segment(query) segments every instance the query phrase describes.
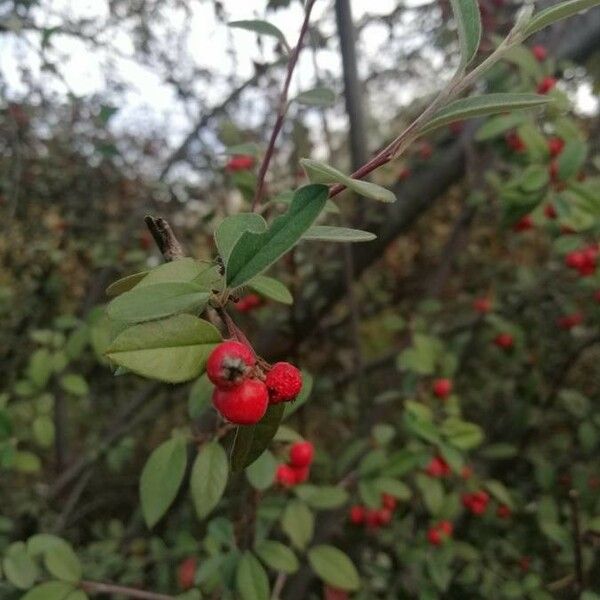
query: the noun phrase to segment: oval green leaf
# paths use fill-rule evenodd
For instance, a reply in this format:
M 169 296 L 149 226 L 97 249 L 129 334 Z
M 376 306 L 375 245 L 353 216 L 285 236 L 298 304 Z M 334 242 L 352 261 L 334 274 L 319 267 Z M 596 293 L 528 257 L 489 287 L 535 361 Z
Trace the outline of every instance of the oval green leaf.
M 288 305 L 294 304 L 292 295 L 285 285 L 279 281 L 273 278 L 261 275 L 260 275 L 252 279 L 248 284 L 249 287 L 261 295 L 281 303 Z
M 293 551 L 288 547 L 280 542 L 269 540 L 265 540 L 256 547 L 255 551 L 258 556 L 267 566 L 276 571 L 291 574 L 297 571 L 299 567 L 299 562 Z
M 49 573 L 57 579 L 71 583 L 77 583 L 81 578 L 82 574 L 82 570 L 80 562 L 73 549 L 67 544 L 56 546 L 47 550 L 44 556 L 44 564 Z
M 255 213 L 240 213 L 225 218 L 219 225 L 215 231 L 214 236 L 216 246 L 223 263 L 227 265 L 230 254 L 235 245 L 244 232 L 248 231 L 256 233 L 261 233 L 267 230 L 267 224 L 263 217 Z
M 451 0 L 451 4 L 455 18 L 458 31 L 459 42 L 461 51 L 460 67 L 464 69 L 475 57 L 479 47 L 482 33 L 481 18 L 477 0 Z
M 600 0 L 568 0 L 557 4 L 542 11 L 533 17 L 524 29 L 524 35 L 529 36 L 557 21 L 567 18 L 587 9 L 600 5 Z
M 256 557 L 250 551 L 245 551 L 237 566 L 236 575 L 236 586 L 241 599 L 244 600 L 269 600 L 270 596 L 270 590 L 268 577 L 264 569 Z
M 68 596 L 76 589 L 71 584 L 60 581 L 51 581 L 39 585 L 29 590 L 20 600 L 67 600 Z
M 216 442 L 211 442 L 204 445 L 199 452 L 193 465 L 190 483 L 192 498 L 198 518 L 203 519 L 213 510 L 220 500 L 226 487 L 228 476 L 228 463 L 227 456 L 222 446 Z
M 358 573 L 354 565 L 348 556 L 340 550 L 332 546 L 326 545 L 319 545 L 310 549 L 308 553 L 308 560 L 314 572 L 326 583 L 337 588 L 348 591 L 356 591 L 360 586 L 360 581 Z
M 312 538 L 314 531 L 314 515 L 304 502 L 297 500 L 293 500 L 287 504 L 281 518 L 281 525 L 284 532 L 289 538 L 293 545 L 300 550 L 304 550 Z
M 348 228 L 332 226 L 311 226 L 302 237 L 303 240 L 319 241 L 338 242 L 344 243 L 353 242 L 367 242 L 376 239 L 376 235 L 370 232 Z

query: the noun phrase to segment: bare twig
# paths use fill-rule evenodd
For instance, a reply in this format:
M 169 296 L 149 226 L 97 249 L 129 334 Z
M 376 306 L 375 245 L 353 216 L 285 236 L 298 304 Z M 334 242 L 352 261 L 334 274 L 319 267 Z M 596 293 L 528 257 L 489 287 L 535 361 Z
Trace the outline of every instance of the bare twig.
M 164 218 L 147 215 L 144 220 L 157 245 L 165 260 L 168 262 L 184 257 L 185 254 L 181 245 L 168 222 Z
M 276 121 L 273 129 L 265 155 L 259 169 L 256 191 L 252 204 L 252 211 L 255 212 L 259 207 L 262 197 L 264 189 L 266 175 L 274 152 L 276 142 L 283 125 L 288 106 L 288 95 L 292 77 L 294 71 L 302 48 L 304 39 L 308 30 L 310 15 L 316 0 L 309 0 L 306 6 L 304 19 L 299 36 L 298 41 L 290 57 L 288 65 L 286 78 L 284 84 L 279 100 L 279 104 Z
M 79 587 L 84 591 L 91 594 L 104 594 L 113 597 L 116 595 L 122 595 L 131 598 L 141 600 L 173 600 L 175 596 L 145 591 L 138 589 L 108 583 L 89 581 L 81 581 Z
M 569 499 L 571 508 L 572 532 L 574 549 L 575 571 L 575 578 L 574 585 L 576 598 L 580 598 L 585 586 L 584 577 L 582 551 L 582 545 L 579 510 L 579 493 L 574 489 L 569 490 Z
M 281 593 L 285 584 L 287 580 L 287 574 L 280 572 L 277 576 L 274 584 L 272 593 L 271 600 L 281 600 Z

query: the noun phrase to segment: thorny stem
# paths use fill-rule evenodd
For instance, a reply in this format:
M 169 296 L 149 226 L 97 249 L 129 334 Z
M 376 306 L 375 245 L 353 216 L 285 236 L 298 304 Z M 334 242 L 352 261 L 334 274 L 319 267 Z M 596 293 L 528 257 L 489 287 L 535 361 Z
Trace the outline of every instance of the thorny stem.
M 294 71 L 302 48 L 304 39 L 308 30 L 310 15 L 316 0 L 309 0 L 306 6 L 305 16 L 299 36 L 298 41 L 291 55 L 288 63 L 286 79 L 280 96 L 277 117 L 269 142 L 265 155 L 259 169 L 256 191 L 252 204 L 252 212 L 256 212 L 260 204 L 263 195 L 266 175 L 272 158 L 274 153 L 275 144 L 283 125 L 288 106 L 288 95 L 292 77 Z

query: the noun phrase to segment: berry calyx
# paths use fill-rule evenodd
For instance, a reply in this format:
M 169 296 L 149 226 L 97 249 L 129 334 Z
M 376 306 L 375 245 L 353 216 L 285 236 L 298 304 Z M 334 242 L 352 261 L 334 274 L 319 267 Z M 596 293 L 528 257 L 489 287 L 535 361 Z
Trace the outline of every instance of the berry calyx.
M 210 381 L 219 388 L 231 388 L 241 383 L 248 375 L 250 371 L 256 364 L 256 359 L 254 353 L 248 346 L 237 341 L 227 341 L 218 345 L 211 353 L 207 361 L 206 368 L 207 375 Z
M 366 512 L 364 507 L 359 505 L 355 505 L 350 508 L 349 513 L 349 519 L 352 524 L 357 525 L 362 524 L 365 520 Z
M 297 468 L 301 468 L 309 466 L 312 463 L 314 455 L 314 447 L 312 443 L 307 441 L 297 442 L 292 445 L 289 453 L 290 461 L 290 465 Z
M 247 379 L 235 387 L 223 389 L 218 387 L 214 390 L 212 398 L 213 405 L 220 414 L 228 421 L 235 424 L 243 425 L 254 424 L 261 420 L 267 410 L 268 404 L 268 392 L 266 386 L 262 381 L 255 379 Z
M 531 48 L 531 50 L 535 58 L 538 62 L 543 62 L 547 57 L 547 49 L 542 45 L 536 45 Z
M 193 557 L 189 557 L 180 563 L 177 570 L 177 580 L 179 588 L 183 590 L 187 590 L 193 587 L 195 583 L 196 565 L 196 559 Z
M 302 376 L 300 371 L 288 362 L 279 362 L 274 364 L 266 376 L 265 383 L 268 389 L 270 403 L 275 404 L 288 401 L 295 399 L 302 389 Z
M 294 469 L 288 465 L 284 464 L 280 464 L 277 468 L 275 475 L 275 479 L 277 483 L 283 487 L 288 488 L 294 486 L 296 483 L 296 474 Z
M 445 378 L 438 378 L 433 383 L 433 392 L 436 397 L 441 399 L 445 399 L 451 394 L 453 387 L 453 383 L 451 379 Z

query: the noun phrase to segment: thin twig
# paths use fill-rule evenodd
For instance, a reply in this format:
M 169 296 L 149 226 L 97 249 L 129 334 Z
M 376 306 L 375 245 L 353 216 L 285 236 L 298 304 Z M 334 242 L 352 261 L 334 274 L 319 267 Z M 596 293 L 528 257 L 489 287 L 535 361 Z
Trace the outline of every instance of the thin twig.
M 574 489 L 569 490 L 569 499 L 571 507 L 572 532 L 574 548 L 575 570 L 575 578 L 574 585 L 576 598 L 580 598 L 585 586 L 582 553 L 582 545 L 579 510 L 579 493 Z
M 274 584 L 272 593 L 271 600 L 280 600 L 281 593 L 285 584 L 287 580 L 287 573 L 280 572 L 277 576 Z
M 265 155 L 259 169 L 256 191 L 252 204 L 252 211 L 256 212 L 260 204 L 264 189 L 266 175 L 272 158 L 274 153 L 275 144 L 283 125 L 288 106 L 288 95 L 292 77 L 294 71 L 303 45 L 304 38 L 308 29 L 310 15 L 316 0 L 309 0 L 306 7 L 305 16 L 299 36 L 298 41 L 292 53 L 288 64 L 287 73 L 283 88 L 280 96 L 277 117 L 269 142 Z
M 91 594 L 106 594 L 112 597 L 116 595 L 122 595 L 131 598 L 141 600 L 173 600 L 175 597 L 171 595 L 162 594 L 108 583 L 89 581 L 81 581 L 79 587 L 84 591 Z
M 181 245 L 168 222 L 164 218 L 147 215 L 144 220 L 157 245 L 165 260 L 168 262 L 184 257 L 185 254 Z

